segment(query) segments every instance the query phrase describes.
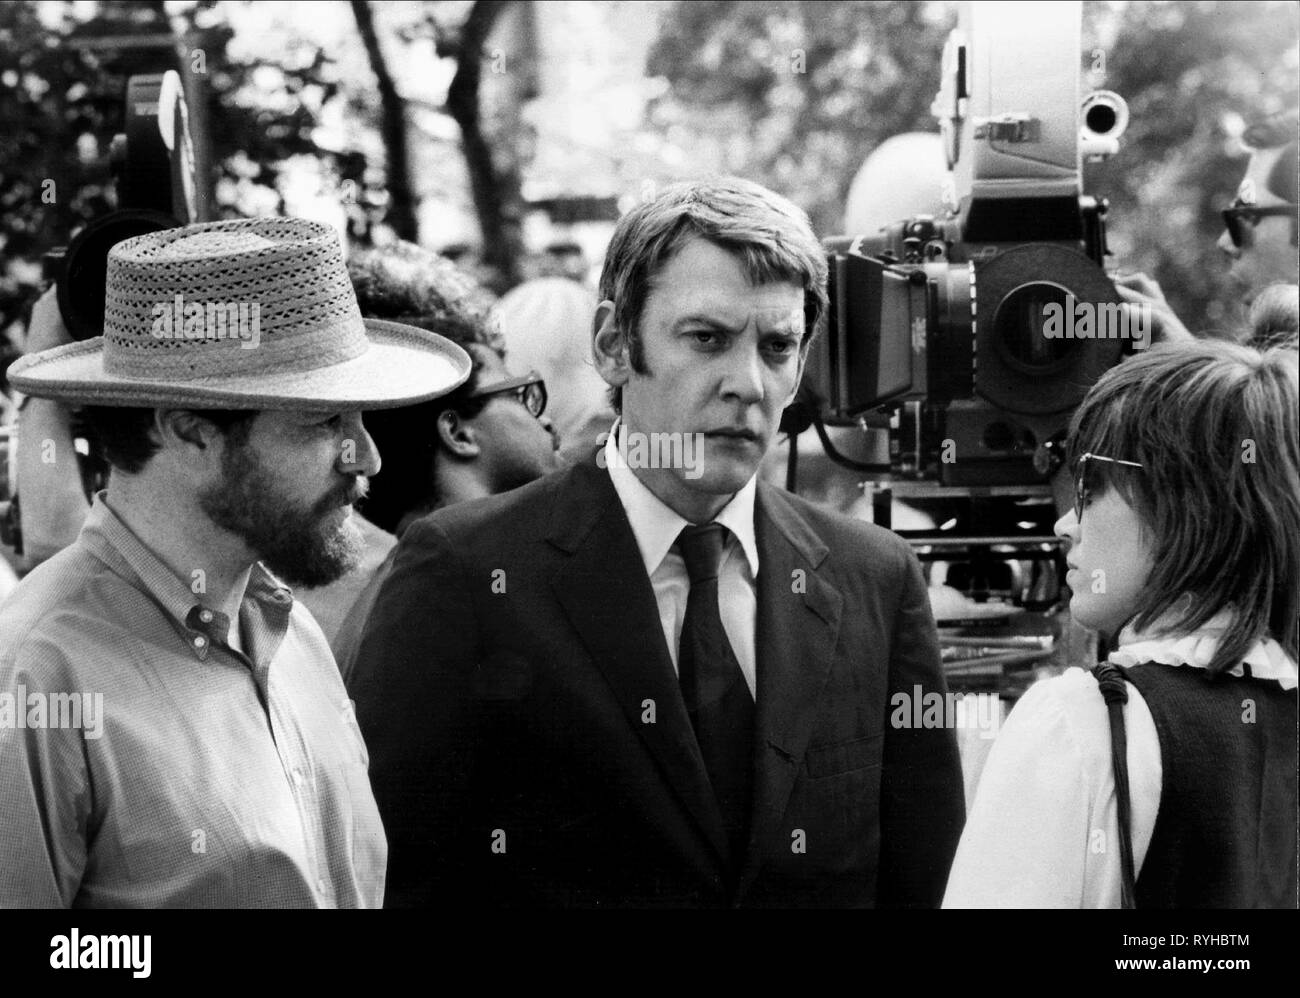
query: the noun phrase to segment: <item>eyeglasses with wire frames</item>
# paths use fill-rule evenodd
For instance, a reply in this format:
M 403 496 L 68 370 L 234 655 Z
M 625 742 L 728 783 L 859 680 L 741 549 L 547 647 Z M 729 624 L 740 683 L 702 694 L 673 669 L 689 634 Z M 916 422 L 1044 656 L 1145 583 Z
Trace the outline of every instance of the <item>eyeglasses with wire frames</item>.
M 1075 499 L 1074 510 L 1076 522 L 1081 523 L 1084 505 L 1090 497 L 1090 492 L 1086 485 L 1087 465 L 1089 461 L 1098 461 L 1141 469 L 1145 467 L 1140 463 L 1097 455 L 1089 452 L 1084 454 L 1078 459 L 1075 483 Z
M 528 375 L 512 378 L 477 388 L 466 397 L 471 399 L 488 397 L 500 394 L 510 394 L 520 403 L 524 405 L 534 417 L 540 417 L 545 410 L 548 396 L 543 378 L 536 371 L 531 371 Z
M 1294 204 L 1281 204 L 1261 206 L 1253 204 L 1244 203 L 1238 198 L 1230 207 L 1222 211 L 1225 227 L 1234 246 L 1239 249 L 1248 241 L 1248 233 L 1252 232 L 1262 218 L 1281 216 L 1296 218 L 1298 206 Z

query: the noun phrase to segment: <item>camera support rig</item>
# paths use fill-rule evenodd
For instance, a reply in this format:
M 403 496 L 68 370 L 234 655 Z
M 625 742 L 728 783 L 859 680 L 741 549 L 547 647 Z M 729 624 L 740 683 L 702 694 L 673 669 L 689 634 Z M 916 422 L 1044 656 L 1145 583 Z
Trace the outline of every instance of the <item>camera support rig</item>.
M 825 333 L 812 346 L 800 402 L 786 428 L 797 429 L 802 418 L 816 426 L 829 457 L 864 475 L 878 523 L 890 526 L 893 499 L 917 505 L 933 516 L 935 529 L 899 530 L 927 561 L 949 561 L 959 553 L 968 563 L 967 587 L 978 600 L 1001 594 L 1028 608 L 1058 604 L 1064 565 L 1052 527 L 1066 491 L 1058 477 L 1070 417 L 1090 387 L 1129 350 L 1148 345 L 1130 331 L 1120 297 L 1105 272 L 1105 202 L 1082 191 L 1082 162 L 1115 153 L 1128 116 L 1123 99 L 1104 90 L 1081 97 L 1082 5 L 1078 2 L 1042 5 L 966 2 L 943 53 L 941 85 L 933 103 L 949 171 L 943 199 L 947 216 L 905 218 L 874 233 L 827 239 L 830 302 Z M 857 426 L 869 437 L 888 433 L 889 461 L 855 462 L 836 452 L 822 424 Z M 1097 315 L 1110 326 L 1092 325 L 1061 334 L 1060 319 Z M 998 585 L 988 583 L 998 562 L 1010 566 Z

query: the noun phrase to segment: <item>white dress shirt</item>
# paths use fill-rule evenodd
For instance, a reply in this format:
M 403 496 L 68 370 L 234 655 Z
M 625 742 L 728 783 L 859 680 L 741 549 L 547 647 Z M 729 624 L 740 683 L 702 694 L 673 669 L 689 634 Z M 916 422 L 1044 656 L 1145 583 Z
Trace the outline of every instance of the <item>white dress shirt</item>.
M 1072 667 L 1063 675 L 1034 684 L 1015 706 L 998 735 L 981 776 L 948 881 L 943 907 L 1016 908 L 1118 908 L 1121 904 L 1121 869 L 1108 711 L 1091 672 Z M 1131 830 L 1135 875 L 1139 875 L 1153 834 L 1162 787 L 1160 746 L 1154 721 L 1139 689 L 1128 683 L 1128 703 L 1124 706 L 1131 802 Z M 1123 631 L 1108 661 L 1125 668 L 1151 661 L 1171 667 L 1206 668 L 1230 619 L 1225 611 L 1192 634 L 1154 637 Z M 1286 690 L 1297 687 L 1297 664 L 1270 638 L 1254 645 L 1244 658 L 1254 678 L 1277 680 Z M 1244 674 L 1238 665 L 1230 673 Z
M 617 421 L 605 445 L 605 463 L 630 524 L 657 600 L 660 621 L 675 671 L 678 667 L 679 643 L 690 585 L 684 560 L 675 547 L 679 532 L 691 523 L 661 502 L 621 460 L 617 444 L 617 435 L 625 430 Z M 755 631 L 757 606 L 755 582 L 759 568 L 754 522 L 756 475 L 741 488 L 713 520 L 729 530 L 719 570 L 719 606 L 722 623 L 750 690 L 756 699 Z

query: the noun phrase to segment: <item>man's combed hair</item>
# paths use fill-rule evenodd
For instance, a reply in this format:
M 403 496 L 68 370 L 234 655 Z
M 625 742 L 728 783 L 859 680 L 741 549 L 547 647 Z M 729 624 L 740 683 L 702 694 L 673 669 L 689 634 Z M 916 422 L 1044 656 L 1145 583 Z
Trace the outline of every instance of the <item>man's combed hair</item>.
M 458 342 L 483 342 L 501 353 L 504 347 L 498 333 L 487 317 L 495 298 L 451 261 L 431 251 L 408 242 L 399 241 L 387 246 L 354 250 L 349 256 L 347 266 L 362 315 L 412 325 L 442 334 Z
M 645 373 L 644 357 L 639 325 L 646 300 L 660 271 L 690 239 L 701 237 L 736 255 L 749 281 L 755 285 L 787 281 L 804 288 L 805 331 L 802 346 L 806 349 L 827 306 L 825 255 L 804 212 L 784 198 L 755 183 L 734 177 L 708 181 L 681 183 L 668 188 L 657 197 L 632 209 L 620 219 L 608 248 L 599 284 L 599 298 L 614 302 L 614 325 L 627 344 L 629 361 L 634 371 Z M 621 411 L 621 390 L 614 388 L 610 397 L 616 411 Z
M 1219 341 L 1158 346 L 1115 367 L 1099 380 L 1076 412 L 1071 429 L 1071 460 L 1086 452 L 1142 464 L 1140 471 L 1096 462 L 1097 494 L 1113 486 L 1136 511 L 1152 539 L 1153 570 L 1134 610 L 1133 625 L 1141 631 L 1171 610 L 1170 628 L 1193 631 L 1225 608 L 1236 614 L 1209 667 L 1214 674 L 1235 666 L 1256 641 L 1270 634 L 1296 659 L 1300 606 L 1300 359 L 1293 348 L 1256 349 Z M 1193 598 L 1188 608 L 1182 598 L 1189 592 Z

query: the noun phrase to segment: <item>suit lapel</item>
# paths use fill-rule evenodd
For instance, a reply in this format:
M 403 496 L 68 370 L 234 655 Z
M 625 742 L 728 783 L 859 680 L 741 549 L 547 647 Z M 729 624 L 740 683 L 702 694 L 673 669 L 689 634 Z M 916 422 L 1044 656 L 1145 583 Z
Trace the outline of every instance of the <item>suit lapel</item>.
M 628 521 L 607 472 L 584 462 L 573 469 L 556 505 L 548 541 L 571 555 L 554 580 L 554 594 L 609 684 L 627 720 L 653 756 L 663 776 L 723 863 L 728 852 L 724 825 L 705 770 L 665 642 L 654 594 Z M 645 723 L 647 701 L 653 701 L 654 723 Z
M 816 701 L 830 674 L 843 603 L 841 593 L 820 576 L 817 570 L 828 554 L 828 549 L 779 490 L 760 481 L 756 509 L 756 537 L 760 565 L 757 592 L 757 701 L 754 799 L 749 848 L 740 888 L 742 893 L 758 872 L 761 848 L 784 813 L 816 719 Z

